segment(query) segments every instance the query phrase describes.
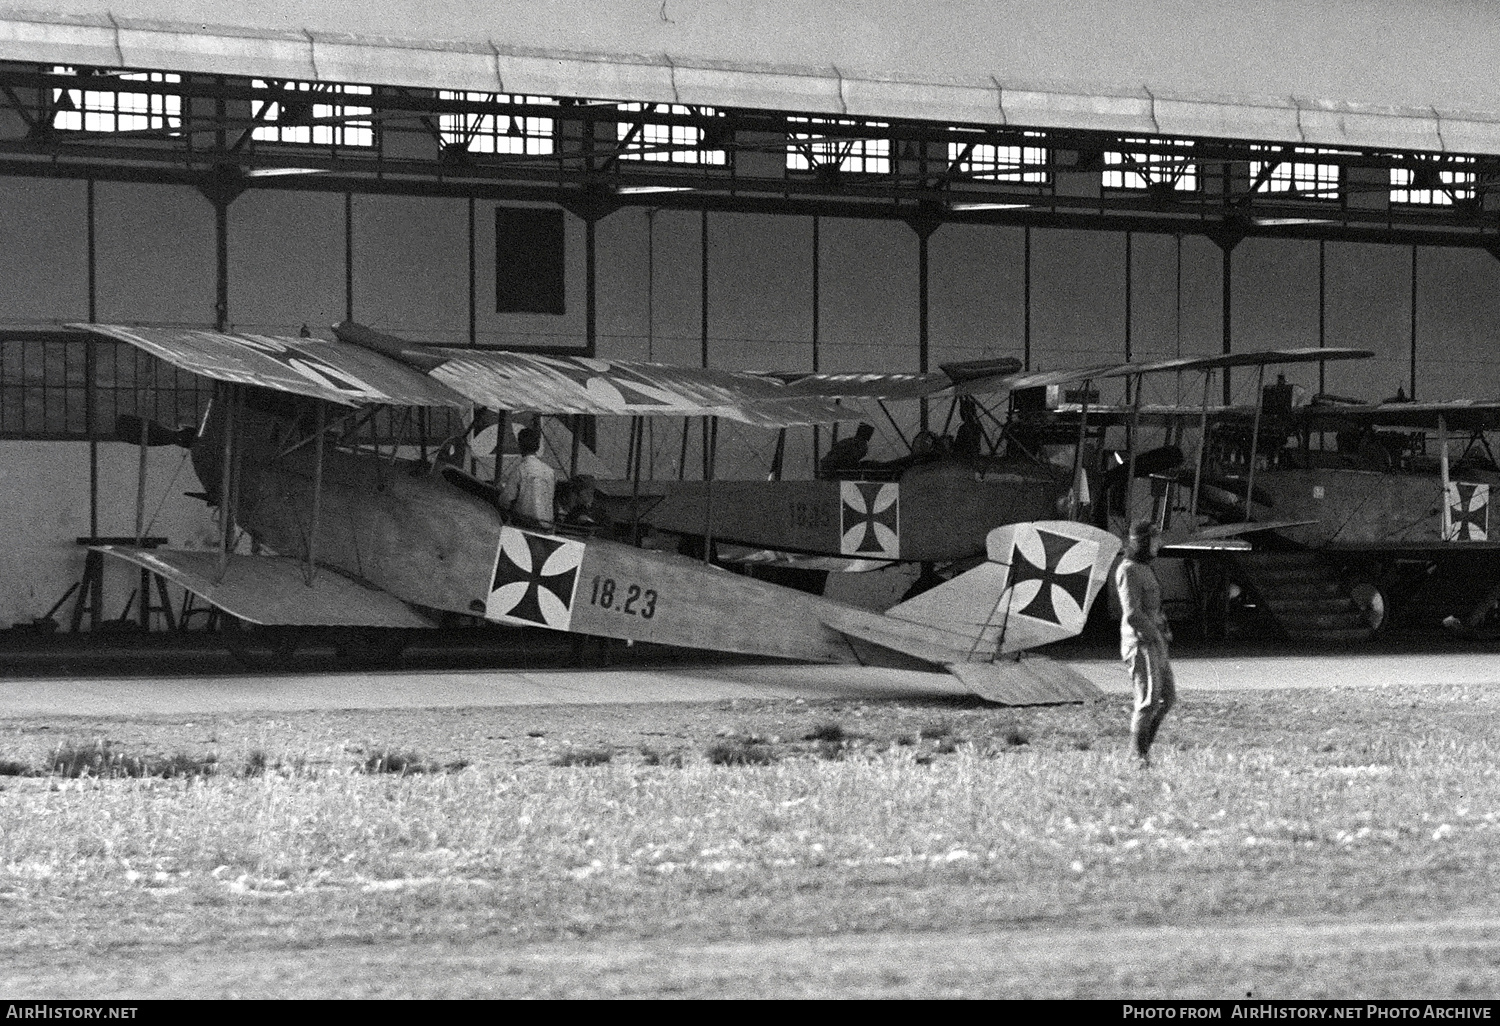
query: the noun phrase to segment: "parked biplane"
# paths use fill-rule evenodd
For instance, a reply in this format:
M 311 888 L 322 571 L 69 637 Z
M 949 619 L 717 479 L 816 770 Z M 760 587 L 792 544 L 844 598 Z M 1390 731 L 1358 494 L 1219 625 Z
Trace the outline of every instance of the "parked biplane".
M 491 486 L 456 467 L 380 455 L 358 444 L 358 426 L 381 407 L 470 407 L 564 414 L 716 416 L 769 427 L 829 422 L 841 414 L 828 398 L 757 375 L 616 361 L 435 348 L 349 331 L 338 341 L 78 324 L 220 384 L 190 451 L 206 497 L 220 512 L 224 532 L 218 552 L 105 545 L 103 551 L 178 584 L 238 620 L 255 625 L 420 628 L 452 615 L 620 639 L 812 661 L 946 668 L 978 695 L 1008 703 L 1076 701 L 1098 694 L 1086 678 L 1040 657 L 1018 658 L 1025 650 L 1079 633 L 1119 548 L 1114 536 L 1087 525 L 1055 520 L 1007 525 L 986 532 L 984 562 L 939 587 L 878 614 L 756 580 L 699 561 L 599 538 L 577 538 L 529 528 L 501 515 Z M 234 552 L 237 527 L 274 555 Z
M 989 420 L 978 453 L 952 453 L 941 447 L 884 464 L 863 462 L 825 474 L 818 480 L 615 482 L 614 496 L 638 495 L 643 519 L 655 529 L 788 556 L 778 565 L 858 569 L 860 562 L 903 561 L 956 564 L 984 553 L 986 533 L 995 525 L 1055 517 L 1084 519 L 1122 534 L 1132 481 L 1181 469 L 1183 428 L 1189 423 L 1224 417 L 1227 408 L 1206 403 L 1213 375 L 1229 368 L 1252 368 L 1368 357 L 1366 350 L 1309 347 L 1022 373 L 1015 362 L 990 361 L 945 365 L 941 373 L 906 375 L 805 374 L 781 376 L 791 394 L 873 402 L 889 417 L 886 402 L 921 400 L 970 401 Z M 1202 405 L 1142 406 L 1145 378 L 1202 373 L 1205 399 Z M 1184 521 L 1173 540 L 1203 548 L 1249 547 L 1230 536 L 1269 529 L 1266 523 L 1220 525 L 1206 533 Z M 1135 401 L 1123 406 L 1090 405 L 1093 384 L 1124 378 Z M 1106 451 L 1105 430 L 1125 427 L 1119 466 L 1101 466 L 1097 459 Z M 1138 443 L 1148 423 L 1166 427 L 1165 444 L 1144 452 Z M 1081 401 L 1060 402 L 1071 386 Z M 993 409 L 1013 397 L 1008 415 Z
M 1243 422 L 1218 425 L 1212 471 L 1205 477 L 1206 513 L 1223 524 L 1249 519 L 1280 522 L 1268 539 L 1277 551 L 1235 556 L 1224 564 L 1287 631 L 1297 637 L 1347 630 L 1353 636 L 1368 635 L 1395 623 L 1410 629 L 1436 629 L 1445 622 L 1469 631 L 1482 627 L 1500 595 L 1500 534 L 1490 526 L 1490 495 L 1500 483 L 1500 471 L 1485 435 L 1500 428 L 1500 401 L 1354 403 L 1345 401 L 1321 401 L 1261 416 L 1259 427 L 1248 432 Z M 1448 450 L 1455 441 L 1463 447 L 1455 459 Z

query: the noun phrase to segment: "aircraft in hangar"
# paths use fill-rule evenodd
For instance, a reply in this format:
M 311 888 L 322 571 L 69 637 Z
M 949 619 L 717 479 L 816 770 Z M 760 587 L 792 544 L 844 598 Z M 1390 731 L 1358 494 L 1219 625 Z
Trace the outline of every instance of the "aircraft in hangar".
M 1254 368 L 1369 357 L 1369 350 L 1307 347 L 1022 373 L 1014 360 L 945 365 L 939 374 L 781 374 L 790 395 L 874 401 L 899 433 L 887 402 L 946 399 L 961 410 L 975 444 L 967 453 L 932 445 L 887 464 L 857 461 L 824 468 L 818 480 L 613 482 L 614 497 L 637 496 L 641 518 L 655 529 L 688 538 L 705 537 L 750 551 L 735 554 L 741 560 L 812 569 L 865 569 L 897 561 L 958 564 L 984 553 L 986 532 L 994 525 L 1055 517 L 1088 520 L 1122 534 L 1132 481 L 1183 471 L 1182 438 L 1191 421 L 1221 420 L 1233 410 L 1206 403 L 1213 375 L 1229 368 Z M 1192 372 L 1204 375 L 1203 405 L 1142 405 L 1144 378 Z M 1248 543 L 1227 541 L 1233 535 L 1267 530 L 1275 524 L 1230 522 L 1207 530 L 1176 531 L 1176 543 L 1204 548 L 1248 547 Z M 1126 379 L 1136 401 L 1124 406 L 1090 405 L 1093 384 L 1108 379 Z M 1125 427 L 1126 440 L 1115 467 L 1100 464 L 1110 427 Z M 1146 451 L 1139 443 L 1148 424 L 1165 428 L 1164 444 Z M 1010 397 L 1008 415 L 991 410 Z M 1169 508 L 1157 507 L 1157 518 L 1169 522 Z M 1188 473 L 1201 478 L 1201 462 Z
M 1306 405 L 1263 411 L 1255 428 L 1240 420 L 1219 425 L 1211 436 L 1213 471 L 1204 477 L 1202 511 L 1222 525 L 1248 520 L 1276 522 L 1266 539 L 1273 551 L 1225 556 L 1225 565 L 1292 636 L 1368 636 L 1390 625 L 1432 630 L 1443 624 L 1465 633 L 1491 628 L 1500 597 L 1500 522 L 1491 523 L 1491 491 L 1500 485 L 1500 468 L 1485 436 L 1500 428 L 1500 400 L 1417 402 L 1396 400 L 1374 403 L 1324 399 Z M 1450 458 L 1450 440 L 1463 443 L 1458 458 Z M 1331 437 L 1333 447 L 1315 446 Z
M 194 465 L 224 528 L 218 552 L 106 545 L 99 550 L 178 584 L 239 621 L 268 627 L 429 628 L 447 614 L 633 641 L 806 660 L 945 669 L 986 699 L 1014 704 L 1084 700 L 1099 694 L 1088 680 L 1057 663 L 1022 652 L 1079 633 L 1120 546 L 1117 538 L 1093 526 L 1053 519 L 999 526 L 985 533 L 985 560 L 941 586 L 878 613 L 729 572 L 708 563 L 601 538 L 579 538 L 524 526 L 497 510 L 492 488 L 454 466 L 403 459 L 358 444 L 360 427 L 382 408 L 485 408 L 555 414 L 712 416 L 773 428 L 828 421 L 841 415 L 828 398 L 759 375 L 588 358 L 435 348 L 352 331 L 335 341 L 89 324 L 73 326 L 118 340 L 217 383 L 215 398 L 190 446 Z M 235 552 L 237 527 L 275 555 Z

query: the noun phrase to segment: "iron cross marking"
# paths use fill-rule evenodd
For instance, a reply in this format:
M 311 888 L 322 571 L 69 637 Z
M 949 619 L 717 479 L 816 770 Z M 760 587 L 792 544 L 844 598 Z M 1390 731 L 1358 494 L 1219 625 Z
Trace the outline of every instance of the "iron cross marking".
M 841 550 L 846 554 L 858 554 L 869 553 L 890 554 L 888 545 L 881 540 L 879 527 L 889 531 L 892 538 L 898 538 L 898 500 L 894 500 L 883 509 L 875 511 L 881 490 L 892 486 L 878 482 L 854 482 L 853 487 L 857 490 L 858 502 L 851 502 L 846 491 L 843 503 L 843 537 L 847 539 Z M 846 541 L 853 534 L 858 538 L 858 543 L 851 549 Z
M 543 625 L 550 625 L 540 605 L 540 591 L 544 588 L 555 596 L 565 609 L 569 608 L 578 569 L 576 565 L 560 572 L 548 575 L 542 572 L 549 558 L 566 543 L 522 532 L 529 555 L 530 567 L 519 566 L 502 547 L 500 551 L 491 592 L 497 591 L 507 585 L 525 583 L 526 589 L 522 597 L 505 615 Z
M 1043 545 L 1045 566 L 1038 567 L 1027 558 L 1018 544 L 1013 547 L 1011 584 L 1013 588 L 1026 581 L 1040 581 L 1040 587 L 1035 597 L 1019 612 L 1024 615 L 1056 624 L 1060 626 L 1062 622 L 1053 603 L 1052 588 L 1056 587 L 1072 598 L 1080 609 L 1084 607 L 1092 573 L 1092 566 L 1068 573 L 1058 573 L 1057 568 L 1068 553 L 1081 542 L 1077 539 L 1037 529 L 1037 534 Z
M 1457 500 L 1450 508 L 1452 536 L 1455 540 L 1479 540 L 1487 538 L 1488 506 L 1488 486 L 1453 482 L 1457 495 Z

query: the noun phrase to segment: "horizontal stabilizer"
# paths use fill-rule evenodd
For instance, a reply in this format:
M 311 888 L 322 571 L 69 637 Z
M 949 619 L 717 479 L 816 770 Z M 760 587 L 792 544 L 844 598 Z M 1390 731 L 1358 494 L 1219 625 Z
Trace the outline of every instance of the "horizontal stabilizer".
M 230 555 L 222 578 L 219 573 L 220 556 L 217 552 L 193 550 L 142 549 L 126 546 L 98 546 L 95 550 L 126 561 L 165 578 L 240 619 L 259 625 L 391 627 L 407 628 L 434 627 L 433 623 L 394 596 L 320 567 L 310 586 L 306 581 L 303 562 L 285 557 Z
M 1045 705 L 1090 702 L 1100 699 L 1104 695 L 1097 686 L 1070 667 L 1042 656 L 1024 656 L 1018 659 L 1002 659 L 995 662 L 953 663 L 946 668 L 973 692 L 988 701 L 1011 706 Z

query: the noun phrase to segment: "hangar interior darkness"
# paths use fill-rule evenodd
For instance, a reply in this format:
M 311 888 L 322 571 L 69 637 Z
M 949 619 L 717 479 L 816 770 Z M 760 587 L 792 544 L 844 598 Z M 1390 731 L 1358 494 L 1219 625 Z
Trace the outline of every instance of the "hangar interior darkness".
M 545 95 L 205 72 L 167 64 L 108 67 L 11 58 L 0 63 L 0 476 L 13 497 L 0 511 L 10 544 L 1 555 L 0 626 L 41 615 L 79 574 L 90 517 L 90 448 L 96 453 L 96 534 L 132 532 L 137 450 L 111 439 L 114 413 L 141 410 L 171 424 L 192 422 L 210 391 L 203 383 L 64 330 L 72 322 L 177 325 L 290 335 L 349 319 L 417 340 L 447 345 L 500 346 L 753 370 L 925 370 L 955 360 L 1014 355 L 1032 369 L 1281 346 L 1351 346 L 1375 350 L 1377 358 L 1288 373 L 1304 389 L 1367 399 L 1493 397 L 1500 389 L 1492 342 L 1500 311 L 1500 155 L 1246 136 L 1127 131 L 1090 124 L 991 124 L 782 106 L 718 106 L 625 96 Z M 178 449 L 148 454 L 152 532 L 186 545 L 214 543 L 214 530 Z M 699 435 L 658 425 L 651 464 L 661 472 L 699 476 Z M 743 436 L 718 464 L 722 476 L 761 475 L 775 438 Z M 600 427 L 600 466 L 623 468 L 626 426 Z M 806 430 L 789 443 L 788 474 L 808 473 L 817 440 Z M 516 210 L 555 211 L 560 232 L 517 231 Z M 1148 384 L 1150 401 L 1180 399 L 1166 380 Z M 1233 378 L 1236 400 L 1250 399 L 1248 376 Z M 908 435 L 919 413 L 896 412 Z

